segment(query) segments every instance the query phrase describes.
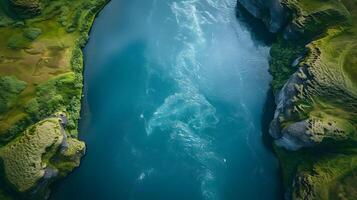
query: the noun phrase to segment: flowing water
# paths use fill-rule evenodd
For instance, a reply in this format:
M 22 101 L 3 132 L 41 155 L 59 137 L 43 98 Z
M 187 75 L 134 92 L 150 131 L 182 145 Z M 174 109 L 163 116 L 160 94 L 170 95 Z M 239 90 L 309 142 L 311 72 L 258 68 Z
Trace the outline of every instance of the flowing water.
M 236 0 L 112 0 L 100 14 L 96 20 L 91 33 L 91 38 L 85 50 L 85 95 L 83 105 L 80 135 L 87 145 L 87 154 L 82 161 L 81 167 L 59 184 L 53 192 L 52 199 L 57 200 L 83 199 L 150 200 L 233 200 L 278 199 L 279 191 L 278 163 L 273 154 L 264 146 L 262 134 L 263 109 L 269 87 L 270 77 L 267 70 L 269 47 L 253 38 L 248 29 L 236 16 Z

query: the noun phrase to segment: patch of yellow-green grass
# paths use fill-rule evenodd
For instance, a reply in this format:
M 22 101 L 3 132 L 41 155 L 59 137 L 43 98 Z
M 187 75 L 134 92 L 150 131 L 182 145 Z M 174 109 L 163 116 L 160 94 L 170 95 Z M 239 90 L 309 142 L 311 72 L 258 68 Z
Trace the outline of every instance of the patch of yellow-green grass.
M 305 86 L 302 98 L 308 97 L 313 99 L 313 109 L 311 112 L 319 113 L 320 110 L 328 110 L 333 116 L 348 120 L 352 124 L 356 126 L 357 110 L 357 89 L 353 75 L 357 69 L 357 65 L 350 62 L 349 59 L 354 59 L 355 56 L 352 49 L 355 47 L 357 38 L 355 34 L 348 29 L 329 29 L 324 37 L 314 41 L 310 44 L 308 46 L 310 53 L 302 64 L 302 65 L 307 67 L 308 75 L 313 78 L 309 78 L 310 83 L 307 87 Z
M 302 83 L 296 84 L 297 92 L 294 98 L 294 106 L 293 110 L 296 114 L 297 118 L 287 120 L 282 122 L 283 127 L 291 123 L 297 121 L 313 118 L 318 118 L 321 123 L 319 134 L 315 132 L 317 135 L 328 130 L 326 124 L 335 124 L 339 131 L 348 132 L 355 132 L 357 125 L 357 88 L 354 79 L 353 74 L 357 69 L 355 65 L 348 60 L 357 56 L 352 53 L 356 43 L 356 37 L 349 27 L 344 28 L 330 28 L 321 38 L 314 41 L 307 45 L 309 52 L 304 60 L 300 64 L 304 71 Z M 356 134 L 347 134 L 354 138 Z
M 332 116 L 339 117 L 348 120 L 351 124 L 356 125 L 357 109 L 357 88 L 354 79 L 356 78 L 351 78 L 356 70 L 357 66 L 351 64 L 349 60 L 351 56 L 356 57 L 351 50 L 355 47 L 357 38 L 354 32 L 350 31 L 349 27 L 343 28 L 329 28 L 321 38 L 314 41 L 307 45 L 309 52 L 304 60 L 299 65 L 304 68 L 303 82 L 295 87 L 300 88 L 295 96 L 295 105 L 294 110 L 303 119 L 309 116 L 310 112 L 318 113 L 322 110 L 329 110 Z
M 330 118 L 332 117 L 332 119 L 337 118 L 345 121 L 349 121 L 351 125 L 352 124 L 357 124 L 357 113 L 353 112 L 350 111 L 352 110 L 347 110 L 340 106 L 332 104 L 327 99 L 327 102 L 325 102 L 321 99 L 314 101 L 313 108 L 309 114 L 310 117 Z
M 356 36 L 356 39 L 354 43 L 350 45 L 348 50 L 346 51 L 342 62 L 343 62 L 343 68 L 346 74 L 347 78 L 351 81 L 351 85 L 353 88 L 357 88 L 357 41 L 356 43 L 357 38 Z
M 357 151 L 356 147 L 352 147 L 356 144 L 350 144 L 346 143 L 345 146 L 341 145 L 328 144 L 324 146 L 303 149 L 295 152 L 290 152 L 278 147 L 274 147 L 280 160 L 286 189 L 291 189 L 294 200 L 310 199 L 319 200 L 324 200 L 328 199 L 341 200 L 345 199 L 340 197 L 339 193 L 335 193 L 338 190 L 342 191 L 354 189 L 349 185 L 344 183 L 349 182 L 357 182 L 357 177 L 353 174 L 356 172 L 357 164 Z M 352 194 L 347 194 L 348 198 L 346 199 L 353 199 L 357 197 Z
M 38 0 L 10 0 L 27 6 L 20 8 L 12 4 L 8 4 L 9 0 L 0 0 L 0 76 L 14 76 L 20 81 L 27 82 L 27 87 L 17 94 L 8 109 L 0 115 L 0 148 L 8 150 L 2 154 L 5 158 L 15 155 L 6 148 L 10 145 L 14 145 L 28 136 L 28 129 L 54 115 L 59 111 L 66 113 L 68 119 L 65 127 L 68 140 L 68 149 L 63 149 L 59 152 L 54 148 L 48 148 L 42 156 L 42 162 L 47 164 L 52 168 L 58 170 L 60 175 L 64 176 L 78 166 L 85 149 L 84 143 L 77 141 L 77 126 L 81 106 L 83 57 L 81 49 L 88 39 L 88 33 L 96 15 L 108 0 L 41 0 L 39 9 L 36 8 Z M 7 178 L 9 183 L 20 191 L 24 191 L 35 182 L 35 175 L 41 175 L 36 165 L 36 172 L 32 177 L 21 180 L 16 178 L 16 174 Z M 25 167 L 26 160 L 24 156 L 32 149 L 22 150 L 26 145 L 21 148 L 17 145 L 19 155 L 18 166 L 24 166 L 29 174 L 33 167 L 29 165 Z M 9 194 L 13 196 L 12 190 L 2 186 L 0 181 L 0 198 Z M 29 139 L 35 143 L 39 142 L 36 138 Z
M 291 12 L 291 16 L 292 20 L 290 24 L 291 26 L 290 28 L 298 33 L 300 38 L 302 38 L 308 41 L 318 36 L 324 32 L 326 28 L 333 26 L 340 26 L 347 23 L 351 20 L 351 16 L 347 9 L 341 1 L 331 0 L 283 0 L 284 4 L 288 7 Z
M 331 81 L 333 81 L 339 84 L 339 87 L 343 88 L 348 91 L 355 94 L 357 97 L 357 88 L 354 82 L 356 77 L 353 77 L 357 70 L 357 64 L 354 60 L 356 59 L 357 53 L 356 49 L 357 34 L 348 30 L 343 30 L 329 29 L 327 35 L 327 36 L 321 39 L 314 42 L 314 45 L 318 46 L 321 52 L 321 58 L 324 62 L 324 71 L 321 69 L 320 73 L 327 73 L 334 74 L 334 77 L 330 77 Z
M 354 181 L 357 181 L 356 177 L 350 176 L 355 170 L 357 166 L 357 155 L 333 154 L 326 158 L 321 158 L 314 162 L 311 166 L 306 169 L 299 169 L 296 179 L 303 180 L 307 182 L 299 182 L 300 184 L 295 187 L 296 192 L 294 193 L 295 199 L 306 199 L 306 197 L 312 197 L 317 200 L 334 199 L 330 197 L 334 195 L 336 200 L 341 199 L 345 199 L 340 194 L 332 192 L 331 188 L 339 184 L 339 189 L 349 188 L 349 185 L 342 184 L 341 180 L 343 177 L 350 178 Z M 352 194 L 343 195 L 348 197 L 349 199 L 353 199 L 357 197 Z
M 309 129 L 313 134 L 311 138 L 316 142 L 320 143 L 327 139 L 332 139 L 336 141 L 342 141 L 348 139 L 353 139 L 357 141 L 356 127 L 347 119 L 338 115 L 329 115 L 321 110 L 318 112 L 314 111 L 309 115 L 310 122 L 311 120 Z
M 90 1 L 82 0 L 68 1 L 70 0 L 50 1 L 43 0 L 42 3 L 42 12 L 37 16 L 29 19 L 21 20 L 13 18 L 13 23 L 6 26 L 0 27 L 0 68 L 0 75 L 10 76 L 15 74 L 18 79 L 28 83 L 28 87 L 19 96 L 17 103 L 18 106 L 13 106 L 8 112 L 0 114 L 1 121 L 0 122 L 0 141 L 3 133 L 5 138 L 11 138 L 28 124 L 32 121 L 36 121 L 39 119 L 34 119 L 25 112 L 27 104 L 32 104 L 38 96 L 38 86 L 69 72 L 75 71 L 77 83 L 81 83 L 82 77 L 82 65 L 81 54 L 77 53 L 78 49 L 85 43 L 90 26 L 94 19 L 95 15 L 105 3 L 107 1 L 97 0 Z M 71 101 L 77 106 L 80 106 L 81 88 L 73 87 L 71 92 L 78 102 Z M 74 122 L 78 120 L 79 114 L 75 113 L 75 116 L 70 115 Z M 79 113 L 79 108 L 74 109 L 70 106 L 65 110 L 77 110 Z M 72 124 L 71 129 L 75 130 L 77 126 Z M 63 104 L 57 108 L 63 110 Z M 45 108 L 39 108 L 42 110 L 49 110 Z M 4 6 L 0 6 L 3 10 Z M 38 33 L 40 29 L 41 34 Z
M 48 150 L 50 148 L 56 149 L 61 143 L 63 139 L 63 135 L 61 132 L 61 128 L 59 124 L 58 118 L 50 118 L 40 122 L 35 125 L 28 128 L 22 136 L 11 142 L 0 150 L 0 156 L 4 164 L 5 174 L 7 179 L 18 191 L 23 192 L 28 190 L 35 186 L 36 183 L 43 177 L 47 163 L 41 158 Z
M 337 10 L 342 11 L 340 12 L 345 12 L 347 11 L 344 5 L 340 1 L 332 0 L 283 0 L 288 4 L 293 5 L 297 8 L 295 9 L 299 9 L 300 13 L 304 15 L 308 15 L 312 13 L 315 13 L 321 11 L 330 9 Z
M 293 111 L 296 117 L 287 119 L 283 118 L 281 123 L 283 127 L 294 122 L 303 120 L 314 121 L 308 128 L 310 136 L 318 142 L 314 147 L 304 148 L 297 151 L 288 151 L 278 147 L 274 147 L 281 163 L 285 187 L 291 191 L 292 199 L 298 200 L 302 199 L 331 200 L 351 200 L 357 199 L 356 185 L 357 181 L 357 72 L 356 58 L 357 54 L 357 2 L 353 0 L 344 0 L 340 1 L 328 0 L 284 0 L 286 4 L 292 13 L 292 25 L 298 28 L 307 45 L 308 52 L 299 64 L 301 71 L 299 75 L 300 80 L 295 86 L 297 91 L 293 98 L 294 106 Z M 274 70 L 280 73 L 285 64 Z M 281 46 L 291 43 L 291 41 L 283 41 Z M 298 42 L 293 41 L 298 45 L 302 45 Z M 287 63 L 286 67 L 291 65 Z

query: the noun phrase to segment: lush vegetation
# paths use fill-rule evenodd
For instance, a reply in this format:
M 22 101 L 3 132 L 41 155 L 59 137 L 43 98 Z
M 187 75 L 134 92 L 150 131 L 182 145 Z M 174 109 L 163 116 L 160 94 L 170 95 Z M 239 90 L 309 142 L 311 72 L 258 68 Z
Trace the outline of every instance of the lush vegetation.
M 1 171 L 0 182 L 0 199 L 10 199 L 20 192 L 20 196 L 28 194 L 38 193 L 45 194 L 48 186 L 53 181 L 48 181 L 44 184 L 40 184 L 44 188 L 35 188 L 43 179 L 44 168 L 50 167 L 59 173 L 54 179 L 62 177 L 79 165 L 80 159 L 84 152 L 84 144 L 77 140 L 77 124 L 79 119 L 82 90 L 82 76 L 83 62 L 81 49 L 89 38 L 88 33 L 95 16 L 108 0 L 0 0 L 0 135 L 0 167 Z M 58 111 L 66 117 L 66 123 L 63 127 L 57 121 Z M 63 136 L 57 134 L 65 131 L 65 147 L 63 150 L 58 143 Z M 27 178 L 19 178 L 23 175 Z M 46 124 L 46 129 L 42 128 Z
M 272 46 L 270 51 L 271 57 L 269 62 L 270 66 L 269 70 L 270 74 L 274 77 L 271 84 L 273 89 L 275 92 L 281 89 L 293 73 L 297 71 L 298 65 L 297 67 L 298 61 L 302 58 L 304 51 L 304 47 L 299 43 L 294 42 L 290 41 L 284 41 L 280 36 Z
M 24 82 L 19 80 L 14 77 L 10 76 L 2 76 L 4 77 L 0 77 L 0 91 L 2 91 L 0 94 L 0 113 L 5 113 L 11 106 L 18 96 L 25 88 L 27 84 Z
M 296 151 L 290 151 L 278 146 L 274 146 L 281 163 L 286 190 L 292 199 L 357 199 L 357 116 L 357 64 L 356 59 L 357 53 L 356 49 L 357 41 L 357 2 L 353 0 L 336 1 L 332 0 L 283 0 L 284 4 L 290 12 L 290 21 L 287 27 L 291 32 L 280 33 L 280 37 L 272 47 L 271 52 L 270 72 L 273 76 L 272 86 L 277 94 L 292 75 L 299 77 L 294 86 L 294 94 L 291 107 L 286 107 L 284 112 L 289 114 L 280 113 L 279 120 L 283 130 L 292 124 L 301 121 L 309 121 L 308 135 L 316 144 L 312 147 L 306 147 Z
M 32 187 L 43 177 L 47 163 L 42 160 L 42 155 L 49 151 L 48 149 L 51 148 L 56 149 L 61 143 L 63 139 L 58 121 L 58 119 L 54 118 L 52 119 L 47 119 L 26 130 L 22 136 L 3 147 L 0 152 L 0 156 L 3 160 L 4 163 L 6 176 L 9 182 L 17 189 L 21 192 L 28 190 Z

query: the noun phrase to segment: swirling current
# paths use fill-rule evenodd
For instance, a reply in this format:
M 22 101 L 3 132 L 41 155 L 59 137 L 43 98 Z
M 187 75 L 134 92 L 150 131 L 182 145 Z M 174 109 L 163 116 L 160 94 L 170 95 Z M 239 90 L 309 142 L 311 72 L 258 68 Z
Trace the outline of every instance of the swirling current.
M 278 163 L 274 156 L 264 144 L 262 126 L 264 122 L 263 111 L 269 88 L 270 77 L 268 71 L 269 46 L 253 37 L 249 29 L 242 19 L 237 19 L 236 0 L 112 0 L 100 14 L 94 23 L 89 42 L 85 49 L 85 86 L 80 135 L 87 145 L 87 154 L 82 161 L 81 167 L 54 188 L 51 199 L 72 199 L 175 200 L 196 200 L 278 199 L 279 189 Z

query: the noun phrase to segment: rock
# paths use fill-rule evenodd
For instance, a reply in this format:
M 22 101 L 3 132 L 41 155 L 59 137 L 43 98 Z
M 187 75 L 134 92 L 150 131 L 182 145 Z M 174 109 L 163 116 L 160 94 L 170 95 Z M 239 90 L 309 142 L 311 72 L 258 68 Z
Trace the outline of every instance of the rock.
M 63 128 L 65 128 L 68 123 L 68 118 L 67 117 L 64 113 L 60 113 L 58 117 L 60 118 L 61 122 L 60 122 Z
M 239 3 L 249 12 L 255 17 L 260 19 L 265 23 L 268 28 L 270 32 L 276 33 L 284 26 L 287 21 L 287 16 L 286 12 L 284 8 L 281 4 L 280 0 L 254 0 L 256 1 L 248 0 L 238 0 L 238 4 Z
M 79 166 L 81 157 L 82 157 L 85 155 L 86 149 L 85 143 L 74 138 L 67 138 L 67 146 L 65 150 L 63 151 L 61 151 L 61 157 L 62 155 L 64 161 L 67 161 L 72 163 L 74 167 L 75 167 Z M 72 171 L 73 169 L 69 170 Z
M 51 183 L 52 182 L 58 177 L 59 173 L 59 172 L 57 169 L 49 167 L 46 167 L 44 171 L 44 175 L 43 176 L 36 185 L 28 194 L 30 199 L 48 199 L 49 197 L 50 192 L 48 188 Z
M 356 128 L 357 98 L 354 72 L 356 62 L 351 62 L 356 54 L 355 48 L 356 34 L 356 8 L 355 0 L 338 1 L 257 0 L 238 0 L 239 3 L 255 17 L 263 20 L 271 32 L 277 32 L 285 38 L 284 42 L 296 45 L 306 45 L 307 52 L 297 56 L 295 60 L 290 63 L 283 63 L 280 68 L 273 70 L 279 72 L 290 67 L 298 70 L 289 79 L 284 86 L 276 95 L 276 102 L 277 108 L 273 120 L 270 125 L 270 134 L 275 140 L 276 145 L 282 147 L 288 151 L 276 147 L 276 152 L 280 160 L 284 176 L 284 183 L 287 189 L 285 199 L 303 200 L 318 199 L 356 199 L 357 195 L 354 191 L 356 181 L 354 160 L 356 156 L 354 152 L 356 141 Z M 282 62 L 285 58 L 279 58 Z M 347 178 L 351 182 L 345 182 Z M 305 146 L 310 148 L 304 150 Z
M 54 168 L 47 167 L 45 170 L 43 177 L 43 179 L 47 179 L 46 180 L 57 177 L 58 175 L 58 170 L 56 169 L 52 169 Z
M 281 120 L 288 121 L 293 121 L 296 117 L 296 113 L 294 113 L 294 101 L 295 97 L 301 95 L 305 77 L 299 75 L 304 72 L 301 67 L 297 72 L 294 73 L 278 94 L 275 101 L 277 106 L 275 113 L 274 118 L 270 125 L 269 133 L 276 140 L 276 144 L 285 148 L 289 150 L 297 150 L 303 147 L 308 147 L 313 145 L 314 143 L 309 134 L 308 128 L 309 122 L 305 120 L 293 123 L 286 127 L 285 128 L 281 126 Z
M 303 56 L 300 56 L 294 60 L 292 64 L 292 67 L 297 67 L 303 58 Z
M 314 145 L 315 144 L 311 137 L 311 135 L 308 129 L 309 124 L 308 122 L 304 120 L 304 121 L 297 122 L 290 125 L 282 130 L 282 137 L 275 141 L 278 146 L 284 147 L 285 149 L 295 151 L 303 147 L 309 147 Z
M 294 103 L 293 105 L 294 97 L 295 96 L 297 96 L 299 92 L 296 86 L 298 85 L 302 85 L 303 81 L 301 77 L 302 76 L 299 76 L 300 71 L 296 71 L 291 77 L 286 84 L 285 84 L 276 97 L 275 101 L 277 106 L 275 113 L 274 119 L 278 119 L 278 118 L 282 117 L 285 119 L 289 119 L 293 118 L 293 112 L 292 114 Z
M 274 118 L 271 123 L 270 126 L 269 133 L 274 139 L 278 139 L 282 136 L 281 133 L 281 125 L 279 119 L 275 118 Z

